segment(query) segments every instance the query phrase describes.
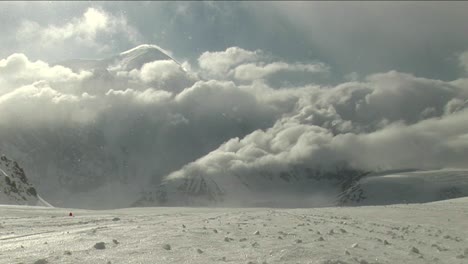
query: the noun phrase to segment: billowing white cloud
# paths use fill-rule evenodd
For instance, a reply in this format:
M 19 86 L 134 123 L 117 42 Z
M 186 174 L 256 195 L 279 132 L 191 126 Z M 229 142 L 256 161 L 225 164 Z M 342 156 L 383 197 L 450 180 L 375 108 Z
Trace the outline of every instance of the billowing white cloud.
M 337 137 L 335 143 L 338 151 L 344 153 L 346 159 L 350 161 L 356 167 L 372 169 L 419 168 L 417 169 L 446 168 L 454 167 L 463 168 L 467 168 L 464 158 L 468 153 L 468 144 L 464 141 L 468 130 L 468 126 L 465 121 L 468 117 L 468 109 L 465 109 L 454 114 L 450 115 L 445 115 L 439 118 L 432 118 L 410 125 L 406 125 L 399 123 L 390 125 L 380 130 L 367 134 L 361 134 L 357 135 L 351 134 L 344 135 Z
M 184 70 L 181 65 L 172 60 L 159 60 L 157 61 L 151 62 L 144 64 L 140 70 L 135 69 L 130 71 L 128 75 L 134 78 L 138 78 L 146 84 L 152 85 L 158 88 L 163 89 L 167 89 L 174 92 L 179 92 L 185 88 L 191 86 L 198 78 L 193 74 Z M 189 65 L 185 64 L 186 68 Z
M 140 77 L 144 82 L 149 83 L 155 80 L 166 80 L 179 73 L 181 67 L 173 61 L 156 61 L 145 64 L 142 68 L 140 73 Z
M 69 69 L 59 65 L 55 66 L 50 66 L 46 63 L 42 61 L 31 62 L 24 54 L 13 54 L 7 58 L 0 60 L 0 94 L 16 88 L 19 86 L 33 83 L 39 81 L 47 81 L 59 84 L 64 88 L 70 85 L 76 84 L 85 79 L 91 76 L 91 73 L 86 71 L 82 71 L 78 73 L 73 72 Z
M 261 196 L 262 185 L 271 184 L 269 191 L 276 195 L 267 197 L 272 204 L 284 204 L 278 198 L 290 191 L 291 185 L 285 183 L 277 185 L 266 179 L 274 179 L 286 175 L 290 177 L 312 176 L 318 171 L 324 174 L 337 171 L 344 162 L 352 168 L 362 171 L 370 171 L 407 168 L 430 169 L 437 169 L 450 167 L 467 168 L 465 158 L 468 153 L 468 144 L 466 140 L 468 110 L 438 119 L 429 119 L 413 125 L 394 124 L 380 130 L 366 134 L 358 134 L 350 133 L 334 135 L 327 129 L 318 126 L 302 124 L 290 119 L 279 120 L 272 128 L 264 131 L 258 130 L 241 139 L 237 138 L 231 139 L 216 150 L 172 173 L 165 180 L 165 187 L 170 190 L 170 204 L 180 204 L 180 200 L 186 199 L 185 193 L 173 194 L 175 189 L 182 188 L 187 181 L 195 185 L 200 184 L 200 178 L 207 184 L 212 191 L 219 187 L 227 197 L 226 204 L 254 205 Z M 307 197 L 312 197 L 321 189 L 312 181 Z M 301 200 L 300 188 L 296 187 L 293 205 L 300 206 Z M 243 193 L 245 187 L 245 183 L 252 192 Z M 210 193 L 201 193 L 205 198 L 209 198 Z M 310 206 L 314 201 L 308 201 L 305 206 Z M 309 184 L 302 181 L 298 184 Z M 188 197 L 196 199 L 196 195 Z
M 335 87 L 323 87 L 311 86 L 285 91 L 263 88 L 264 94 L 279 93 L 289 94 L 294 106 L 284 113 L 271 128 L 264 130 L 256 130 L 243 138 L 239 137 L 231 139 L 212 152 L 170 174 L 166 178 L 162 189 L 171 204 L 182 204 L 179 199 L 187 199 L 186 194 L 176 191 L 181 189 L 188 192 L 197 190 L 182 189 L 190 183 L 194 186 L 203 183 L 209 185 L 209 191 L 203 190 L 200 195 L 206 199 L 213 199 L 213 190 L 219 189 L 225 195 L 228 203 L 253 205 L 260 196 L 245 191 L 246 186 L 251 190 L 262 190 L 262 185 L 269 184 L 275 194 L 285 192 L 294 185 L 276 185 L 264 179 L 272 179 L 287 175 L 291 177 L 310 176 L 318 171 L 322 173 L 335 173 L 344 165 L 358 171 L 375 171 L 407 168 L 428 169 L 455 167 L 460 168 L 467 168 L 465 158 L 468 154 L 468 146 L 466 142 L 468 113 L 468 98 L 466 94 L 467 86 L 417 77 L 409 74 L 393 72 L 370 75 L 362 82 L 343 83 Z M 280 103 L 276 97 L 270 95 L 269 104 L 274 105 Z M 296 204 L 303 198 L 297 194 L 294 200 Z M 311 186 L 311 192 L 317 192 L 316 187 Z M 273 201 L 278 202 L 274 197 L 268 196 Z M 258 92 L 263 90 L 252 88 Z
M 106 94 L 107 97 L 112 98 L 109 100 L 114 100 L 133 101 L 140 104 L 157 104 L 171 99 L 172 93 L 166 91 L 156 90 L 150 88 L 143 91 L 139 91 L 131 89 L 121 90 L 116 90 L 110 89 Z
M 201 166 L 208 174 L 215 176 L 241 168 L 243 174 L 247 166 L 253 175 L 258 169 L 274 172 L 285 170 L 292 165 L 313 166 L 333 166 L 337 161 L 345 160 L 357 168 L 364 169 L 428 168 L 449 166 L 467 167 L 463 159 L 468 153 L 467 143 L 455 146 L 454 142 L 458 142 L 468 133 L 468 125 L 464 121 L 468 116 L 468 109 L 461 106 L 468 98 L 461 97 L 456 88 L 439 81 L 416 78 L 410 75 L 392 72 L 387 74 L 375 75 L 368 78 L 370 82 L 360 85 L 368 88 L 360 88 L 351 84 L 343 84 L 334 88 L 306 89 L 297 101 L 296 109 L 280 120 L 271 128 L 264 131 L 258 130 L 241 139 L 237 138 L 230 140 L 214 151 L 183 169 L 170 177 L 187 177 L 186 171 L 190 171 L 192 166 Z M 377 115 L 366 120 L 354 113 L 346 111 L 340 112 L 335 109 L 352 110 L 365 103 L 366 111 Z M 387 123 L 380 127 L 375 127 L 367 133 L 352 133 L 353 128 L 363 126 L 372 121 L 373 117 L 377 123 Z M 434 107 L 436 116 L 422 118 L 421 114 L 430 106 Z M 444 108 L 454 108 L 455 104 L 460 110 L 455 114 L 444 112 Z M 391 108 L 373 101 L 383 96 Z M 344 126 L 343 130 L 333 128 L 340 124 Z M 421 95 L 416 91 L 422 88 Z M 398 108 L 398 113 L 392 112 Z M 388 90 L 389 93 L 380 94 Z
M 205 176 L 223 184 L 233 184 L 232 179 L 254 177 L 258 175 L 279 175 L 294 168 L 299 170 L 332 168 L 343 163 L 358 170 L 373 170 L 406 168 L 467 167 L 462 158 L 468 155 L 468 148 L 464 142 L 468 129 L 464 122 L 468 116 L 468 85 L 464 79 L 449 82 L 417 77 L 413 75 L 394 71 L 370 75 L 360 81 L 324 86 L 312 84 L 296 87 L 271 87 L 264 79 L 272 72 L 289 70 L 310 72 L 323 70 L 322 66 L 311 64 L 270 62 L 257 56 L 263 52 L 232 48 L 223 53 L 203 53 L 200 57 L 200 73 L 184 73 L 179 64 L 166 59 L 143 63 L 134 69 L 123 68 L 118 71 L 103 69 L 77 72 L 61 66 L 50 66 L 44 62 L 32 62 L 25 55 L 15 54 L 0 61 L 0 79 L 3 83 L 0 98 L 0 148 L 25 166 L 31 178 L 43 192 L 50 193 L 51 202 L 79 203 L 79 192 L 104 185 L 110 181 L 128 187 L 128 197 L 135 197 L 142 188 L 150 183 L 159 183 L 167 174 L 169 181 Z M 247 74 L 240 84 L 234 73 L 240 67 L 256 69 Z M 195 76 L 225 72 L 223 78 L 199 79 Z M 54 189 L 64 189 L 63 193 L 53 193 Z M 240 59 L 228 54 L 239 53 Z
M 146 63 L 139 69 L 118 72 L 106 71 L 99 63 L 89 62 L 99 68 L 77 73 L 62 66 L 50 66 L 42 62 L 31 62 L 25 55 L 14 55 L 1 61 L 2 82 L 8 89 L 0 93 L 0 135 L 3 139 L 0 148 L 20 160 L 37 186 L 48 193 L 55 189 L 65 188 L 69 193 L 55 193 L 49 197 L 54 202 L 66 201 L 79 203 L 79 198 L 70 196 L 70 192 L 88 189 L 108 181 L 124 182 L 133 186 L 130 190 L 135 191 L 152 178 L 156 179 L 208 152 L 232 137 L 246 134 L 260 127 L 267 127 L 273 123 L 278 112 L 257 101 L 256 96 L 240 88 L 231 82 L 209 81 L 199 81 L 189 73 L 184 73 L 178 64 L 165 60 Z M 40 155 L 30 153 L 40 151 Z
M 211 77 L 220 78 L 224 78 L 226 74 L 228 74 L 231 69 L 240 64 L 252 62 L 256 61 L 262 58 L 262 54 L 259 50 L 255 51 L 250 51 L 237 47 L 231 47 L 225 50 L 227 51 L 213 52 L 205 52 L 197 59 L 201 69 L 205 71 Z
M 289 63 L 282 61 L 277 61 L 271 56 L 266 55 L 262 50 L 250 51 L 237 47 L 232 47 L 220 52 L 205 52 L 199 57 L 198 61 L 201 72 L 201 76 L 222 80 L 233 80 L 250 82 L 256 80 L 267 79 L 274 76 L 278 73 L 304 73 L 308 75 L 326 75 L 330 71 L 329 67 L 322 63 L 303 63 L 297 62 L 293 63 Z M 281 79 L 287 79 L 284 75 Z
M 95 98 L 87 93 L 83 93 L 79 95 L 61 92 L 51 88 L 47 81 L 38 81 L 29 85 L 21 86 L 11 91 L 0 96 L 0 125 L 4 128 L 19 128 L 18 133 L 25 132 L 24 130 L 50 126 L 54 127 L 58 124 L 69 123 L 86 124 L 93 120 L 97 113 L 97 107 L 90 108 L 94 105 Z

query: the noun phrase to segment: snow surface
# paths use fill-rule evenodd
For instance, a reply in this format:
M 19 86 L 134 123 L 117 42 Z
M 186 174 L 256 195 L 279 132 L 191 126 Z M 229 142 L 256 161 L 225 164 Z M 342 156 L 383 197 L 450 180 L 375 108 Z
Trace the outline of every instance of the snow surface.
M 434 203 L 384 206 L 318 208 L 314 209 L 224 208 L 194 208 L 158 207 L 94 211 L 24 206 L 0 206 L 0 263 L 205 263 L 315 263 L 319 264 L 374 263 L 444 263 L 457 264 L 468 263 L 468 197 Z M 68 216 L 70 211 L 74 213 L 73 217 Z

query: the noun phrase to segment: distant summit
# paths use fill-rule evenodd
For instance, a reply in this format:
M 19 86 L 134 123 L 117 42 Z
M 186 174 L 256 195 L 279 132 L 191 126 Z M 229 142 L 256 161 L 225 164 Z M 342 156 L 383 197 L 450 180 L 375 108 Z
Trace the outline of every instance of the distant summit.
M 155 45 L 145 44 L 138 46 L 129 50 L 125 51 L 114 57 L 114 60 L 122 65 L 123 69 L 128 70 L 135 69 L 139 69 L 146 63 L 154 61 L 165 60 L 170 60 L 175 62 L 180 65 L 179 63 L 170 56 L 168 52 L 159 47 Z
M 129 71 L 135 69 L 140 69 L 145 64 L 151 62 L 164 60 L 173 61 L 179 65 L 181 64 L 170 56 L 169 52 L 156 45 L 148 44 L 143 44 L 118 54 L 109 58 L 97 59 L 73 59 L 55 63 L 54 65 L 60 65 L 71 69 L 76 72 L 84 70 L 88 71 L 99 70 L 122 70 Z
M 185 70 L 179 62 L 172 58 L 169 52 L 156 45 L 144 44 L 108 58 L 98 59 L 74 59 L 56 63 L 55 65 L 60 65 L 70 69 L 75 72 L 86 71 L 91 72 L 92 76 L 83 82 L 84 90 L 90 94 L 99 93 L 105 93 L 111 88 L 114 90 L 124 90 L 131 88 L 136 90 L 145 89 L 151 87 L 159 89 L 178 93 L 184 89 L 191 86 L 198 80 L 195 75 Z M 142 82 L 135 82 L 129 83 L 127 79 L 137 79 Z
M 158 46 L 148 44 L 144 44 L 123 52 L 118 55 L 111 58 L 110 60 L 112 65 L 111 68 L 117 67 L 118 69 L 123 70 L 129 71 L 133 69 L 140 69 L 144 64 L 155 61 L 166 60 L 173 61 L 180 65 L 177 61 L 170 56 L 168 52 Z
M 126 51 L 120 53 L 121 56 L 126 56 L 130 54 L 140 54 L 148 52 L 153 52 L 151 51 L 157 50 L 161 53 L 162 53 L 169 57 L 169 52 L 156 45 L 152 44 L 142 44 L 138 46 L 137 46 Z

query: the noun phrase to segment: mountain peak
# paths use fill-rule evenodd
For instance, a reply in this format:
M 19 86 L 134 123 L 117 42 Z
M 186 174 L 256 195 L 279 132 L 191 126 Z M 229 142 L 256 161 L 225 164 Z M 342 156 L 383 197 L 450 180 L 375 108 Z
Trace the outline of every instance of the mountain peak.
M 129 71 L 135 69 L 140 69 L 144 64 L 155 61 L 168 60 L 173 61 L 179 65 L 181 64 L 172 57 L 170 52 L 154 44 L 143 44 L 122 52 L 109 58 L 99 59 L 73 59 L 56 63 L 52 65 L 61 65 L 71 69 L 77 72 L 83 70 L 89 71 L 98 69 L 115 70 L 124 70 Z
M 121 53 L 113 60 L 118 62 L 116 66 L 119 69 L 129 70 L 134 69 L 139 69 L 146 63 L 154 61 L 167 60 L 173 61 L 180 65 L 170 54 L 171 53 L 163 49 L 156 45 L 150 44 L 143 44 Z
M 126 51 L 120 53 L 121 57 L 122 56 L 128 55 L 134 53 L 147 52 L 152 50 L 154 51 L 156 50 L 164 54 L 169 57 L 171 56 L 171 53 L 156 45 L 152 44 L 142 44 L 138 46 L 137 46 Z

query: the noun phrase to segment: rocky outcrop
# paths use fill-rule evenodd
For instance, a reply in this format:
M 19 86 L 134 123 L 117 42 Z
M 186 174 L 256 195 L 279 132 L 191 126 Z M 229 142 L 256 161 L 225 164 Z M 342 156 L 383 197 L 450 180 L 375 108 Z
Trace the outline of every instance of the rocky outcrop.
M 41 199 L 39 198 L 36 190 L 33 186 L 28 180 L 23 169 L 19 166 L 17 162 L 10 159 L 3 155 L 0 158 L 0 204 L 30 205 L 38 205 Z

